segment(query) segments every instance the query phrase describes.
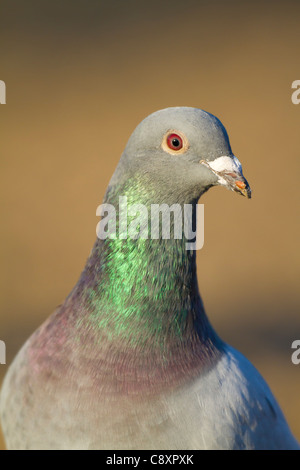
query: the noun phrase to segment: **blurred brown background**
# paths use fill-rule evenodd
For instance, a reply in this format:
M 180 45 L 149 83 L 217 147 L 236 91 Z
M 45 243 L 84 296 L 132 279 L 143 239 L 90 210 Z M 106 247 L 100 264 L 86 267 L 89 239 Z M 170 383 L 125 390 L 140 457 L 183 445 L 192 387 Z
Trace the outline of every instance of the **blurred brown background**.
M 143 117 L 160 108 L 179 105 L 200 107 L 218 116 L 228 130 L 233 150 L 243 164 L 244 173 L 253 188 L 253 199 L 249 201 L 221 188 L 212 189 L 202 200 L 205 204 L 205 246 L 198 254 L 199 284 L 209 317 L 220 335 L 246 355 L 266 378 L 283 409 L 296 436 L 300 439 L 300 367 L 291 363 L 291 342 L 300 338 L 299 293 L 299 139 L 300 107 L 291 103 L 291 83 L 299 78 L 300 6 L 298 1 L 273 2 L 193 1 L 103 1 L 63 0 L 59 2 L 30 0 L 25 1 L 1 1 L 0 62 L 0 77 L 7 85 L 7 104 L 1 107 L 1 298 L 0 339 L 7 343 L 7 366 L 24 341 L 64 298 L 77 280 L 96 236 L 96 210 L 128 137 Z M 0 365 L 0 379 L 8 367 Z

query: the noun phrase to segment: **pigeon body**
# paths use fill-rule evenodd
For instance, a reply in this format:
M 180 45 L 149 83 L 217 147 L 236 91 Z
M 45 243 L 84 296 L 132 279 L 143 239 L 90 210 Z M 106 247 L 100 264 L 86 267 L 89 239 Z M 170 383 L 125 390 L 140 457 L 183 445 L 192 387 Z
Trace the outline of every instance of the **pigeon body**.
M 159 230 L 158 237 L 123 237 L 124 227 L 119 216 L 117 220 L 118 237 L 97 239 L 78 282 L 66 300 L 27 341 L 10 367 L 3 385 L 0 401 L 1 420 L 8 449 L 285 449 L 299 449 L 298 444 L 292 435 L 281 411 L 266 383 L 249 361 L 219 338 L 208 321 L 198 289 L 195 251 L 186 249 L 187 237 L 165 239 Z M 250 188 L 242 173 L 241 165 L 232 152 L 226 130 L 218 119 L 210 114 L 196 108 L 168 108 L 149 115 L 136 129 L 130 138 L 106 192 L 104 203 L 116 208 L 120 216 L 120 197 L 125 197 L 129 208 L 143 203 L 146 232 L 150 235 L 148 219 L 153 204 L 191 205 L 194 224 L 198 198 L 209 188 L 219 184 L 250 197 Z M 174 212 L 170 227 L 174 233 L 178 215 Z

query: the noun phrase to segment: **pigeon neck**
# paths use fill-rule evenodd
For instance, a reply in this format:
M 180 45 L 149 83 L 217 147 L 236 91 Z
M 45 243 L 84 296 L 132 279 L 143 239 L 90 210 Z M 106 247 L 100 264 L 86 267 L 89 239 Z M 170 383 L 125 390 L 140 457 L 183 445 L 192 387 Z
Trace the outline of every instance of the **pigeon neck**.
M 85 324 L 85 330 L 92 331 L 94 335 L 107 344 L 118 345 L 119 349 L 125 351 L 143 351 L 143 354 L 151 354 L 161 358 L 171 356 L 180 362 L 179 356 L 186 360 L 187 355 L 193 357 L 192 361 L 214 354 L 220 343 L 207 319 L 198 289 L 195 251 L 186 251 L 186 240 L 183 235 L 181 239 L 150 239 L 116 238 L 96 241 L 84 271 L 68 302 L 81 304 L 80 312 L 84 312 L 84 318 L 78 319 L 78 325 Z M 127 196 L 129 205 L 136 201 L 149 205 L 151 199 L 133 191 L 131 186 L 130 192 L 126 188 L 110 188 L 105 198 L 105 203 L 114 205 L 118 217 L 118 199 L 120 195 Z M 156 197 L 153 202 L 161 203 Z

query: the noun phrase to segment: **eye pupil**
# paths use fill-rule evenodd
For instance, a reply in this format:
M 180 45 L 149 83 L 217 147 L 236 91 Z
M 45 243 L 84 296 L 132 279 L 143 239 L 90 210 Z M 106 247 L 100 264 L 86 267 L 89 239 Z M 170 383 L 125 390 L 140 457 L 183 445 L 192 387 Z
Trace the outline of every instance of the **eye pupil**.
M 183 140 L 180 135 L 179 135 L 175 133 L 172 133 L 168 135 L 166 141 L 169 148 L 177 151 L 183 148 Z

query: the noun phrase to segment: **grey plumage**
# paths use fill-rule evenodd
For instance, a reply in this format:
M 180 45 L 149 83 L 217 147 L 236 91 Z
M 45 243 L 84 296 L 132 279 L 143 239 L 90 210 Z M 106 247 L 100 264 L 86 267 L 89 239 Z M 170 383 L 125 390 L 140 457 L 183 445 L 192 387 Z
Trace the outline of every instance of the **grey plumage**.
M 282 413 L 266 383 L 249 361 L 219 338 L 207 319 L 197 286 L 195 253 L 185 251 L 184 240 L 160 240 L 97 240 L 80 279 L 64 303 L 27 341 L 10 367 L 1 392 L 0 413 L 7 445 L 14 449 L 300 449 Z M 212 186 L 222 185 L 250 198 L 251 189 L 243 175 L 240 163 L 232 152 L 227 133 L 220 121 L 209 113 L 193 108 L 169 108 L 150 115 L 140 124 L 131 136 L 109 185 L 104 202 L 115 204 L 119 195 L 126 195 L 131 203 L 156 204 L 192 204 L 194 209 L 198 198 Z

